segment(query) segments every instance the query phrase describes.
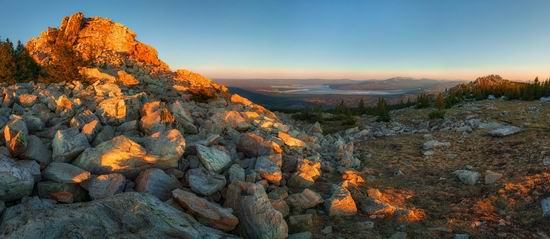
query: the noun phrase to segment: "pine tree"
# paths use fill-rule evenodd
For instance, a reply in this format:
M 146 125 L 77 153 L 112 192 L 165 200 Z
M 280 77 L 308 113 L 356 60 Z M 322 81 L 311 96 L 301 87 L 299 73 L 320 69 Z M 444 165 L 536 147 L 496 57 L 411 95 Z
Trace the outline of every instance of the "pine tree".
M 391 118 L 387 104 L 384 98 L 380 97 L 378 100 L 377 105 L 377 112 L 378 118 L 377 116 L 377 121 L 389 122 L 391 119 Z
M 445 107 L 446 106 L 445 99 L 442 93 L 439 93 L 436 98 L 435 103 L 436 108 L 438 108 L 438 110 L 443 110 Z
M 7 39 L 4 41 L 0 40 L 0 82 L 6 82 L 11 84 L 15 82 L 16 78 L 16 73 L 17 69 L 16 65 L 15 54 L 12 43 Z
M 359 102 L 358 107 L 359 114 L 363 114 L 366 113 L 366 108 L 363 98 L 361 98 Z
M 29 54 L 25 46 L 18 41 L 15 51 L 16 69 L 17 67 L 16 78 L 15 76 L 17 82 L 22 82 L 33 81 L 37 80 L 40 70 L 39 66 L 32 58 Z

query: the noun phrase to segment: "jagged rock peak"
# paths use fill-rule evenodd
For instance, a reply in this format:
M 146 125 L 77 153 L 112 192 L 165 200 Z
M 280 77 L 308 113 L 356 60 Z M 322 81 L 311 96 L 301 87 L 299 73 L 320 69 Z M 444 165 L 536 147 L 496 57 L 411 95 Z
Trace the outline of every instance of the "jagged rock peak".
M 96 65 L 103 66 L 107 65 L 115 67 L 119 67 L 123 66 L 130 67 L 146 67 L 148 72 L 165 72 L 170 70 L 167 64 L 158 59 L 157 51 L 152 47 L 136 40 L 136 34 L 129 28 L 119 23 L 114 22 L 110 19 L 99 17 L 85 17 L 83 13 L 79 12 L 71 16 L 64 17 L 59 28 L 50 28 L 38 37 L 30 40 L 27 45 L 31 54 L 41 64 L 47 64 L 49 60 L 49 52 L 54 44 L 64 43 L 71 47 L 80 54 L 83 59 Z

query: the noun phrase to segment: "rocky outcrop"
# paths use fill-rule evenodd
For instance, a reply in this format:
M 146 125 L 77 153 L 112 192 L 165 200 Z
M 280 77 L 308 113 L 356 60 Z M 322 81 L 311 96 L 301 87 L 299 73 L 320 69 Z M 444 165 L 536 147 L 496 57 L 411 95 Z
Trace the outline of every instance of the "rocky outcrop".
M 160 201 L 151 195 L 136 193 L 124 193 L 105 199 L 83 203 L 56 205 L 50 202 L 36 198 L 29 199 L 24 203 L 9 208 L 5 211 L 0 224 L 0 233 L 2 237 L 21 238 L 61 238 L 69 236 L 79 238 L 99 237 L 146 238 L 215 238 L 232 237 L 215 229 L 203 226 L 188 215 Z

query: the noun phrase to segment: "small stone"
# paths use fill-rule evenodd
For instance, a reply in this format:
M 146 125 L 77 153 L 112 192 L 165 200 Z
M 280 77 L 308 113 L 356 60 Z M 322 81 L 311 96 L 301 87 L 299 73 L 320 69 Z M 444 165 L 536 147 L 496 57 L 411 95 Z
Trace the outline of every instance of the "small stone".
M 485 175 L 485 184 L 492 184 L 494 183 L 503 176 L 502 174 L 488 170 L 486 170 Z
M 245 170 L 237 164 L 233 164 L 228 170 L 229 178 L 229 182 L 231 183 L 237 181 L 245 181 Z
M 489 135 L 496 137 L 503 137 L 515 134 L 520 132 L 524 130 L 523 129 L 519 127 L 513 126 L 502 126 L 502 127 L 495 129 L 489 132 Z
M 477 172 L 469 170 L 457 170 L 452 173 L 454 174 L 465 184 L 471 185 L 475 185 L 480 176 L 481 175 Z
M 544 158 L 543 161 L 543 165 L 546 166 L 550 166 L 550 156 L 548 156 Z
M 276 185 L 279 185 L 281 180 L 282 180 L 282 173 L 280 168 L 277 164 L 279 156 L 275 155 L 271 155 L 273 156 L 266 156 L 258 157 L 256 161 L 255 167 L 255 171 L 264 179 Z
M 324 227 L 321 231 L 323 234 L 330 234 L 334 231 L 333 230 L 332 226 L 328 226 Z
M 288 183 L 289 187 L 301 188 L 305 188 L 310 187 L 321 174 L 321 162 L 313 162 L 306 159 L 298 163 L 297 170 L 291 177 Z

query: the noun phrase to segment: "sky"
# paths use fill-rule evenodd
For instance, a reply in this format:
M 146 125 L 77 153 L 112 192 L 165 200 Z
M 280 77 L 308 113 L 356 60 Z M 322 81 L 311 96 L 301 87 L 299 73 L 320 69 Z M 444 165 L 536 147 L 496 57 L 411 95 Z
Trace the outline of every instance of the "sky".
M 550 77 L 550 0 L 381 0 L 377 1 L 361 0 L 233 0 L 153 1 L 56 1 L 0 0 L 0 36 L 24 42 L 50 27 L 57 27 L 63 17 L 81 10 L 87 16 L 100 16 L 109 18 L 128 26 L 136 32 L 139 40 L 155 47 L 159 53 L 159 57 L 170 65 L 172 69 L 186 68 L 213 78 L 282 78 L 381 79 L 398 76 L 405 77 L 472 80 L 479 76 L 495 73 L 514 80 L 531 80 L 536 76 L 543 78 Z

